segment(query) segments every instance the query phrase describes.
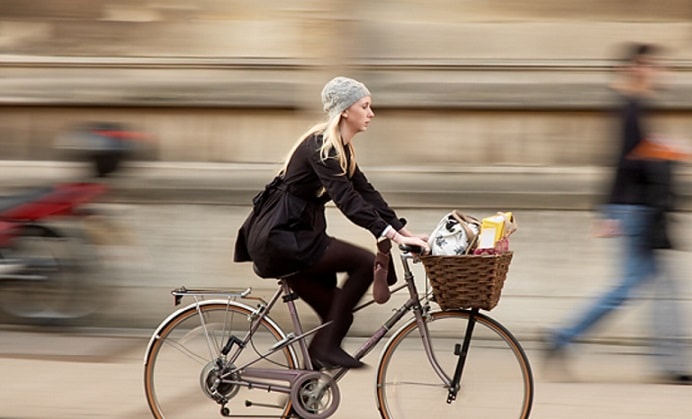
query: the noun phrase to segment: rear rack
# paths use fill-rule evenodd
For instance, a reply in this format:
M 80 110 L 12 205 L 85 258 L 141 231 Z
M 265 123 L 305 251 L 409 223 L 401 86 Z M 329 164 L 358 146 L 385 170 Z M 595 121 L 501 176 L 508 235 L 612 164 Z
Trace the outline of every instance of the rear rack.
M 187 289 L 185 286 L 172 290 L 171 293 L 174 297 L 174 301 L 176 306 L 180 304 L 180 302 L 184 296 L 207 297 L 224 297 L 229 299 L 234 298 L 244 298 L 251 294 L 252 288 L 247 288 L 243 290 L 213 289 Z

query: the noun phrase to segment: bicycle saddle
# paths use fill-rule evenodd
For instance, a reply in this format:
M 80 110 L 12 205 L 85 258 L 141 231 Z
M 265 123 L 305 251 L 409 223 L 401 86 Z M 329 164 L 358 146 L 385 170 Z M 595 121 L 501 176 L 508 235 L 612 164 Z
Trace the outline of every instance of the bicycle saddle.
M 255 264 L 253 263 L 252 265 L 253 271 L 258 277 L 263 278 L 263 276 L 261 275 L 259 270 Z M 275 279 L 277 279 L 278 280 L 287 278 L 295 274 L 297 272 L 293 272 L 288 274 L 275 277 Z

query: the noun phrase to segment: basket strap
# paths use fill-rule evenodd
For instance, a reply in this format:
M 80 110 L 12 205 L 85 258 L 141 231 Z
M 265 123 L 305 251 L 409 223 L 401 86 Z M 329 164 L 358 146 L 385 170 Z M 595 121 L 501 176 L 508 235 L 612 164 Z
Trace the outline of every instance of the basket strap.
M 518 229 L 518 225 L 516 221 L 516 217 L 512 216 L 507 216 L 507 214 L 502 212 L 498 212 L 497 214 L 503 216 L 504 220 L 505 220 L 504 225 L 504 237 L 508 237 L 512 234 Z
M 457 210 L 453 210 L 451 214 L 458 222 L 464 231 L 469 242 L 466 248 L 465 254 L 468 254 L 475 246 L 478 239 L 478 234 L 473 231 L 469 226 L 469 224 L 475 224 L 480 227 L 480 221 L 474 217 L 463 213 Z
M 480 220 L 472 216 L 463 213 L 457 210 L 453 210 L 455 211 L 452 211 L 452 215 L 457 221 L 472 224 L 481 225 Z

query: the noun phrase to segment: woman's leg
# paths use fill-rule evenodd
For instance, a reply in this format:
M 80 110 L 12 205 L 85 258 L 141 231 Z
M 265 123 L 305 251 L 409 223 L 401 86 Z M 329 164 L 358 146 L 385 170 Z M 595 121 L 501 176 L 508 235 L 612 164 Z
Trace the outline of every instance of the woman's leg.
M 323 321 L 331 321 L 332 324 L 316 335 L 311 344 L 311 353 L 316 360 L 327 364 L 355 368 L 363 365 L 343 351 L 340 346 L 352 323 L 353 317 L 352 310 L 363 296 L 373 281 L 373 274 L 374 254 L 367 250 L 336 239 L 331 239 L 330 243 L 325 252 L 318 262 L 308 269 L 290 278 L 289 285 L 322 317 Z M 324 278 L 328 275 L 333 275 L 337 272 L 347 272 L 347 279 L 342 288 L 329 291 L 331 284 L 325 284 L 326 281 L 315 281 L 316 278 Z
M 288 278 L 286 280 L 290 288 L 317 313 L 322 322 L 326 322 L 334 299 L 336 295 L 340 290 L 336 287 L 336 281 L 335 274 L 333 282 L 330 278 L 324 276 L 320 277 L 313 275 L 307 275 L 303 273 L 299 273 Z

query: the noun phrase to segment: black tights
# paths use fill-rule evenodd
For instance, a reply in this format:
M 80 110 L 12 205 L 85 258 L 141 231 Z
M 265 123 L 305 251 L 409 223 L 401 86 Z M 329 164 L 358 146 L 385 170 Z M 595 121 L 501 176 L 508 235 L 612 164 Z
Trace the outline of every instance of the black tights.
M 375 256 L 372 252 L 357 246 L 332 238 L 322 257 L 313 266 L 286 279 L 289 286 L 311 307 L 317 312 L 323 322 L 332 321 L 332 326 L 322 329 L 315 337 L 314 342 L 324 340 L 321 344 L 331 347 L 338 347 L 351 326 L 353 319 L 352 310 L 363 296 L 373 281 L 373 267 Z M 341 289 L 336 287 L 336 274 L 340 272 L 347 272 L 348 278 Z

